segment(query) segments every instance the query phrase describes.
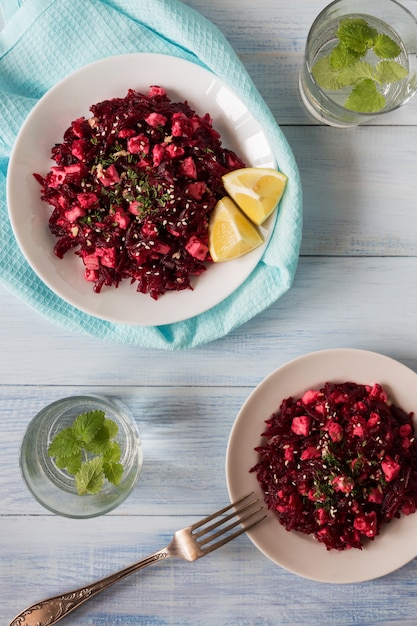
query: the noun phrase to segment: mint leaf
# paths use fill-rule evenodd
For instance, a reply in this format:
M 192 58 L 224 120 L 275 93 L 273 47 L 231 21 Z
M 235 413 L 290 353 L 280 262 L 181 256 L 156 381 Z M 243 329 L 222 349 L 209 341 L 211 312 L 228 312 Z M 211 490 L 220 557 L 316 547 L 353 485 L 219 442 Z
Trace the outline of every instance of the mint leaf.
M 117 423 L 112 420 L 106 419 L 104 420 L 104 424 L 103 426 L 107 429 L 109 438 L 114 439 L 119 431 Z
M 117 436 L 118 430 L 118 426 L 115 422 L 111 420 L 105 419 L 102 426 L 91 441 L 85 444 L 86 449 L 90 452 L 97 454 L 104 454 L 108 448 L 111 443 L 111 440 Z
M 374 40 L 373 50 L 376 55 L 381 58 L 386 59 L 391 59 L 397 57 L 401 53 L 401 49 L 399 45 L 392 39 L 387 35 L 382 33 L 378 33 Z
M 340 71 L 331 65 L 330 55 L 319 59 L 312 68 L 312 75 L 317 84 L 324 89 L 332 90 L 336 90 L 340 89 L 342 85 L 340 84 L 339 79 Z
M 74 475 L 78 471 L 81 466 L 82 462 L 82 452 L 80 449 L 77 453 L 71 456 L 57 456 L 55 459 L 55 464 L 58 468 L 62 469 L 66 469 L 70 474 Z
M 341 74 L 341 80 L 343 80 L 346 85 L 352 85 L 360 80 L 365 79 L 375 79 L 376 72 L 374 68 L 368 63 L 364 61 L 358 61 L 349 67 L 344 69 Z
M 346 107 L 354 111 L 365 113 L 372 113 L 380 111 L 385 106 L 385 98 L 378 91 L 374 81 L 370 79 L 364 79 L 355 86 L 345 102 Z
M 121 457 L 121 450 L 120 446 L 117 442 L 113 441 L 114 442 L 110 442 L 108 449 L 105 452 L 103 456 L 105 462 L 119 462 Z
M 81 442 L 88 443 L 93 439 L 97 432 L 101 429 L 104 422 L 105 414 L 104 412 L 99 410 L 85 413 L 78 416 L 75 420 L 72 427 L 73 431 Z
M 62 457 L 59 456 L 55 457 L 55 465 L 60 469 L 66 469 L 68 462 L 71 457 Z
M 330 61 L 332 68 L 336 70 L 341 69 L 348 67 L 357 61 L 362 55 L 348 48 L 344 43 L 339 41 L 339 43 L 335 46 L 330 54 Z
M 107 449 L 110 443 L 110 438 L 108 429 L 104 426 L 98 431 L 94 437 L 90 442 L 85 444 L 85 449 L 89 452 L 96 454 L 103 454 Z
M 341 21 L 337 30 L 336 34 L 341 42 L 348 48 L 358 53 L 365 54 L 367 50 L 372 47 L 373 41 L 377 34 L 377 31 L 369 26 L 365 20 L 361 18 L 349 18 Z
M 96 457 L 88 461 L 85 461 L 75 476 L 76 485 L 78 494 L 81 495 L 91 494 L 93 495 L 99 493 L 103 486 L 104 482 L 104 475 L 102 457 Z
M 77 437 L 71 427 L 63 429 L 57 433 L 48 447 L 48 454 L 52 457 L 69 457 L 79 452 L 81 448 Z
M 104 474 L 108 481 L 112 483 L 113 485 L 117 486 L 120 482 L 123 472 L 123 466 L 121 463 L 103 462 L 103 468 Z
M 65 466 L 67 470 L 71 475 L 75 475 L 79 470 L 81 468 L 82 462 L 82 452 L 80 451 L 79 453 L 70 457 L 66 459 L 66 466 Z
M 396 82 L 405 78 L 408 74 L 407 69 L 396 61 L 382 61 L 377 64 L 376 68 L 376 72 L 377 80 L 382 84 L 387 84 Z
M 357 60 L 352 64 L 339 69 L 334 69 L 330 56 L 321 58 L 313 67 L 312 72 L 313 76 L 316 81 L 323 89 L 336 90 L 352 85 L 365 78 L 375 78 L 375 70 L 370 64 L 363 61 Z

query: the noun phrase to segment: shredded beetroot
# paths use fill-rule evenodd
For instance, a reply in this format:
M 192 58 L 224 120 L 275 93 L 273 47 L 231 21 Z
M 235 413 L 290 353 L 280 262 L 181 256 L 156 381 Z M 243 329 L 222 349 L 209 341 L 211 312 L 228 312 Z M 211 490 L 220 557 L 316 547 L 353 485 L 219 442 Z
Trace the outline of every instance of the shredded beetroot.
M 267 420 L 267 431 L 261 435 L 267 439 L 266 444 L 256 448 L 260 461 L 252 468 L 264 492 L 266 505 L 277 513 L 279 521 L 288 531 L 293 530 L 312 535 L 329 550 L 362 549 L 364 542 L 374 539 L 380 532 L 382 526 L 394 518 L 415 513 L 417 506 L 417 444 L 414 437 L 413 415 L 390 403 L 385 392 L 379 384 L 369 386 L 349 382 L 337 384 L 327 382 L 320 390 L 308 390 L 299 400 L 289 397 L 283 401 L 278 411 Z
M 235 153 L 222 147 L 219 134 L 213 127 L 209 113 L 200 118 L 186 102 L 172 102 L 162 87 L 152 86 L 147 96 L 130 89 L 125 97 L 108 100 L 91 106 L 92 117 L 75 119 L 66 131 L 62 142 L 52 147 L 52 158 L 56 163 L 46 175 L 33 174 L 42 187 L 41 198 L 54 208 L 49 220 L 50 232 L 58 238 L 54 250 L 60 260 L 71 248 L 83 261 L 85 279 L 94 283 L 94 291 L 99 293 L 104 285 L 117 287 L 123 278 L 137 283 L 137 290 L 156 299 L 167 290 L 191 289 L 191 277 L 202 273 L 211 260 L 208 248 L 208 222 L 216 203 L 225 194 L 221 178 L 227 172 L 246 165 Z

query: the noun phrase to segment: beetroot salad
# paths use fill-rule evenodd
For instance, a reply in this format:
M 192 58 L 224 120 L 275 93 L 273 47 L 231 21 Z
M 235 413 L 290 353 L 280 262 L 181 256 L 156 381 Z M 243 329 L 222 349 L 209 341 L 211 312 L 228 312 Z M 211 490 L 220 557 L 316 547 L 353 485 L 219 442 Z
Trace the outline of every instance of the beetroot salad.
M 265 501 L 269 509 L 276 511 L 279 521 L 288 531 L 295 530 L 313 536 L 329 550 L 361 549 L 366 541 L 373 540 L 380 532 L 383 525 L 400 516 L 415 513 L 417 505 L 417 446 L 414 436 L 413 415 L 390 403 L 385 392 L 379 384 L 371 386 L 348 382 L 341 384 L 327 382 L 320 390 L 309 390 L 299 399 L 290 397 L 282 401 L 280 409 L 266 421 L 267 431 L 261 435 L 267 439 L 266 444 L 256 448 L 260 461 L 252 468 L 265 494 Z
M 216 203 L 225 193 L 221 178 L 227 171 L 246 166 L 235 153 L 222 147 L 219 133 L 214 129 L 209 114 L 200 117 L 186 102 L 172 102 L 163 88 L 154 85 L 146 95 L 130 89 L 125 98 L 116 98 L 98 103 L 90 107 L 91 117 L 76 119 L 65 132 L 63 142 L 52 147 L 52 158 L 56 163 L 45 176 L 34 174 L 41 186 L 41 199 L 53 207 L 49 220 L 50 232 L 58 238 L 53 250 L 60 260 L 71 248 L 82 259 L 85 279 L 93 283 L 95 292 L 99 293 L 104 286 L 117 286 L 125 278 L 137 284 L 137 291 L 148 294 L 155 299 L 166 291 L 191 288 L 191 277 L 201 274 L 211 260 L 208 249 L 208 222 Z

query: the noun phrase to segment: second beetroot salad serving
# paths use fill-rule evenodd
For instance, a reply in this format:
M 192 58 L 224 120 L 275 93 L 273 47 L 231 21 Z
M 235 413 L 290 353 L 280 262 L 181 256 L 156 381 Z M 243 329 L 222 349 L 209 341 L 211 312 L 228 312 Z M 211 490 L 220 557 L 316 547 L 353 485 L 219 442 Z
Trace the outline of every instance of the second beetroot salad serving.
M 266 420 L 267 429 L 262 433 L 264 441 L 256 450 L 260 458 L 251 471 L 255 473 L 264 493 L 267 506 L 276 513 L 280 523 L 289 531 L 295 530 L 313 536 L 329 550 L 362 549 L 367 541 L 373 541 L 393 518 L 415 513 L 417 508 L 417 444 L 414 434 L 413 413 L 406 412 L 391 402 L 380 384 L 364 385 L 353 382 L 337 383 L 328 382 L 318 389 L 309 389 L 300 398 L 290 397 L 284 399 L 276 412 Z

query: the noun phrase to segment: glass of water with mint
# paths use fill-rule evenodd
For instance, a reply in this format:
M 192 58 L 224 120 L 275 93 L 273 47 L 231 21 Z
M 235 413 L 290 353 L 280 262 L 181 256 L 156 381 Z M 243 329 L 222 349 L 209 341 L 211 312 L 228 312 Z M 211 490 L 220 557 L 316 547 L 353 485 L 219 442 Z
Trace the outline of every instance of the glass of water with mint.
M 383 114 L 394 110 L 405 104 L 417 91 L 417 17 L 395 0 L 335 0 L 318 15 L 311 28 L 306 42 L 305 57 L 299 79 L 300 93 L 305 107 L 313 117 L 324 124 L 341 128 L 357 126 Z
M 22 441 L 20 463 L 22 476 L 29 490 L 38 502 L 53 513 L 72 518 L 89 518 L 107 513 L 122 503 L 135 487 L 142 468 L 143 457 L 141 441 L 135 418 L 119 399 L 91 395 L 79 395 L 60 399 L 48 404 L 30 421 Z

